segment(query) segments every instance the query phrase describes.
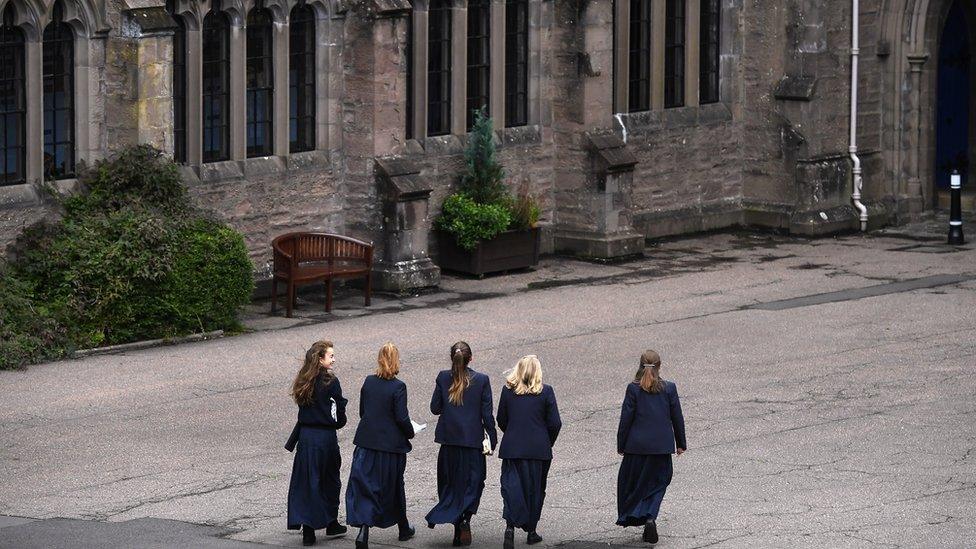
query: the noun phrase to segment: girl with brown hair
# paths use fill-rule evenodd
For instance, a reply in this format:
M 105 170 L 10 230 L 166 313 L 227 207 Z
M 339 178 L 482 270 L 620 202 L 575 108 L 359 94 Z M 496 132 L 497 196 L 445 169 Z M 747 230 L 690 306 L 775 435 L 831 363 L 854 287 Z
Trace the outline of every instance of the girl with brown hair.
M 304 362 L 292 385 L 291 395 L 298 406 L 298 421 L 286 446 L 291 451 L 297 445 L 288 493 L 287 529 L 302 529 L 304 546 L 312 545 L 315 541 L 315 530 L 325 528 L 327 537 L 335 537 L 345 534 L 347 529 L 338 522 L 339 493 L 341 488 L 339 473 L 341 460 L 336 431 L 346 424 L 345 410 L 347 399 L 343 398 L 341 386 L 334 372 L 335 359 L 333 343 L 323 340 L 314 343 L 307 351 Z
M 636 379 L 628 385 L 623 403 L 617 437 L 617 451 L 623 458 L 618 474 L 617 492 L 618 506 L 617 524 L 621 526 L 644 526 L 643 541 L 655 544 L 658 540 L 656 521 L 662 501 L 673 474 L 672 454 L 681 455 L 687 448 L 684 422 L 677 390 L 673 382 L 662 379 L 660 375 L 661 359 L 657 352 L 649 349 L 642 354 Z
M 404 480 L 406 455 L 412 448 L 409 440 L 416 434 L 407 409 L 407 386 L 396 377 L 400 369 L 399 350 L 391 343 L 387 343 L 379 350 L 376 373 L 366 378 L 361 389 L 359 406 L 360 420 L 354 440 L 355 447 L 346 494 L 347 523 L 360 528 L 355 544 L 357 549 L 368 549 L 369 527 L 374 526 L 382 528 L 398 525 L 400 542 L 413 538 L 415 531 L 407 519 Z
M 452 368 L 438 373 L 430 406 L 431 412 L 439 417 L 435 433 L 435 441 L 441 445 L 438 456 L 437 479 L 439 501 L 425 517 L 430 528 L 438 524 L 454 524 L 453 546 L 471 545 L 470 519 L 478 510 L 486 479 L 486 452 L 494 451 L 497 441 L 490 380 L 486 375 L 475 371 L 469 367 L 472 357 L 471 348 L 466 342 L 460 341 L 450 347 Z M 485 449 L 486 432 L 489 445 Z

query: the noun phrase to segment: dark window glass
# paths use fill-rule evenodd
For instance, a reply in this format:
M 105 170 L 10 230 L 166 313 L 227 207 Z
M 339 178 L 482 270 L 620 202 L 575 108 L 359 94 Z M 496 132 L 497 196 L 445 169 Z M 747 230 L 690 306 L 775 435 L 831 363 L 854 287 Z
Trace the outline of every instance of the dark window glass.
M 54 6 L 52 19 L 45 29 L 43 35 L 43 99 L 44 169 L 46 177 L 57 179 L 73 177 L 75 170 L 74 78 L 73 31 L 63 20 L 64 9 L 59 0 Z
M 428 53 L 428 120 L 427 135 L 432 136 L 448 134 L 451 130 L 451 88 L 452 84 L 451 61 L 452 17 L 450 3 L 446 0 L 431 0 L 429 6 Z
M 678 107 L 684 105 L 685 58 L 685 0 L 666 0 L 665 35 L 665 107 Z
M 187 161 L 186 124 L 186 110 L 187 106 L 186 91 L 187 87 L 186 78 L 186 27 L 183 18 L 175 13 L 174 2 L 170 0 L 167 4 L 167 8 L 177 25 L 173 38 L 173 59 L 172 88 L 174 112 L 174 161 L 182 163 Z
M 203 162 L 226 161 L 229 157 L 229 40 L 230 23 L 225 13 L 212 11 L 205 17 L 202 35 L 202 108 Z
M 720 0 L 701 0 L 700 35 L 701 39 L 700 56 L 700 73 L 699 77 L 700 87 L 700 104 L 719 102 L 720 37 Z
M 629 51 L 628 110 L 632 112 L 650 110 L 651 34 L 651 0 L 630 0 Z
M 505 50 L 506 68 L 505 93 L 506 127 L 522 126 L 527 124 L 528 98 L 528 36 L 529 32 L 528 15 L 528 0 L 506 0 L 506 39 Z
M 302 2 L 291 11 L 289 28 L 290 32 L 289 45 L 289 140 L 291 153 L 315 149 L 316 112 L 315 107 L 316 94 L 315 89 L 315 18 L 313 9 Z
M 468 8 L 467 79 L 467 103 L 466 126 L 469 132 L 474 124 L 474 112 L 482 107 L 489 108 L 490 84 L 490 4 L 489 0 L 469 0 Z
M 13 5 L 8 3 L 0 18 L 0 186 L 24 183 L 26 181 L 25 168 L 25 41 L 22 31 L 14 25 Z
M 262 8 L 254 8 L 248 14 L 246 24 L 246 140 L 248 157 L 272 155 L 273 149 L 273 92 L 274 88 L 273 61 L 273 23 L 270 11 Z
M 414 117 L 415 113 L 414 108 L 414 64 L 413 55 L 414 49 L 413 10 L 408 15 L 407 21 L 405 57 L 406 69 L 406 92 L 405 125 L 406 123 L 405 133 L 406 139 L 410 139 L 414 138 Z

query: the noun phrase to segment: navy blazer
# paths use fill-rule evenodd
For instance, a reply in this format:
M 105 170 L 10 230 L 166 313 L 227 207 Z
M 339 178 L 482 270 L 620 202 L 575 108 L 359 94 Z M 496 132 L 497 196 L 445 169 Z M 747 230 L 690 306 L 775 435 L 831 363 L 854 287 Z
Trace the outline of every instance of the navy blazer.
M 301 426 L 330 429 L 340 429 L 346 425 L 347 419 L 345 408 L 348 401 L 343 397 L 341 385 L 338 378 L 334 376 L 330 383 L 326 384 L 324 374 L 320 374 L 313 389 L 313 399 L 311 403 L 299 406 L 298 419 L 285 446 L 288 451 L 292 451 L 297 444 L 301 428 Z M 336 419 L 332 418 L 331 406 L 334 399 L 336 406 Z
M 628 384 L 623 403 L 617 437 L 617 449 L 618 453 L 647 455 L 675 453 L 676 446 L 687 450 L 684 421 L 676 386 L 673 382 L 664 380 L 664 390 L 659 393 L 649 393 L 641 389 L 640 385 L 635 382 Z
M 552 448 L 562 426 L 553 389 L 548 385 L 544 385 L 540 394 L 517 395 L 507 385 L 502 389 L 497 416 L 497 424 L 504 434 L 502 439 L 498 455 L 501 459 L 529 459 L 552 460 Z
M 441 371 L 437 376 L 430 406 L 431 413 L 439 416 L 435 433 L 435 443 L 481 449 L 483 447 L 484 433 L 487 432 L 492 450 L 497 446 L 497 435 L 493 413 L 493 401 L 489 377 L 469 368 L 470 384 L 463 394 L 462 404 L 458 406 L 449 401 L 449 392 L 453 379 L 451 370 Z
M 408 453 L 412 448 L 408 439 L 413 438 L 414 432 L 407 407 L 407 394 L 406 385 L 397 378 L 387 380 L 371 374 L 365 379 L 361 389 L 359 406 L 360 420 L 354 440 L 354 446 L 392 453 Z

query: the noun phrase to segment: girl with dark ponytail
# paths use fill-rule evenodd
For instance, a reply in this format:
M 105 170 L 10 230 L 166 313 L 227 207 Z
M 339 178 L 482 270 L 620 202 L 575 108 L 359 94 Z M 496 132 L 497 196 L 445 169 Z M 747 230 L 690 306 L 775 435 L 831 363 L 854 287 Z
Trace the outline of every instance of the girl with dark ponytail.
M 657 352 L 649 350 L 642 354 L 637 374 L 633 383 L 628 384 L 622 408 L 617 438 L 617 450 L 623 457 L 618 476 L 617 491 L 618 515 L 617 524 L 621 526 L 644 526 L 643 541 L 655 544 L 658 540 L 656 521 L 662 501 L 673 474 L 672 454 L 681 455 L 687 448 L 684 422 L 679 399 L 675 384 L 660 377 L 661 359 Z
M 471 545 L 472 540 L 470 519 L 477 512 L 485 484 L 486 472 L 485 454 L 493 451 L 497 443 L 490 378 L 468 367 L 472 359 L 471 347 L 461 340 L 450 347 L 452 368 L 438 373 L 430 406 L 432 414 L 440 415 L 435 432 L 435 441 L 441 445 L 438 457 L 437 478 L 439 501 L 425 517 L 431 529 L 437 524 L 452 524 L 454 528 L 453 546 Z

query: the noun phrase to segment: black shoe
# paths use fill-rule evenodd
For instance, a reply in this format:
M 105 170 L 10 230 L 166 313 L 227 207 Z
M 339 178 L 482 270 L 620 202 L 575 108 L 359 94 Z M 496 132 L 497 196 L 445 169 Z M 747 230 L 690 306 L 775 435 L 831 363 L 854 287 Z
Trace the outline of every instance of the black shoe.
M 472 537 L 469 518 L 464 518 L 459 524 L 458 528 L 460 537 L 460 545 L 465 546 L 470 546 L 472 543 Z
M 310 546 L 314 544 L 316 540 L 315 534 L 315 530 L 306 525 L 302 525 L 302 540 L 303 546 Z
M 530 545 L 538 543 L 544 539 L 538 535 L 536 531 L 532 531 L 527 534 L 527 538 L 526 543 Z
M 355 541 L 355 545 L 356 549 L 368 549 L 369 545 L 368 544 L 369 528 L 366 526 L 361 526 L 359 532 Z
M 406 541 L 412 538 L 415 534 L 415 528 L 411 526 L 407 526 L 406 528 L 400 528 L 399 532 L 398 541 Z
M 504 536 L 504 549 L 514 549 L 514 529 L 512 526 L 508 526 L 505 531 Z
M 654 544 L 658 542 L 659 538 L 656 527 L 656 522 L 652 519 L 647 522 L 644 528 L 643 535 L 643 541 L 649 543 Z
M 326 529 L 326 536 L 331 538 L 345 535 L 347 532 L 347 527 L 342 525 L 337 521 L 334 521 L 328 525 Z
M 457 547 L 462 546 L 461 539 L 461 530 L 460 523 L 454 524 L 454 534 L 452 542 L 452 546 Z

